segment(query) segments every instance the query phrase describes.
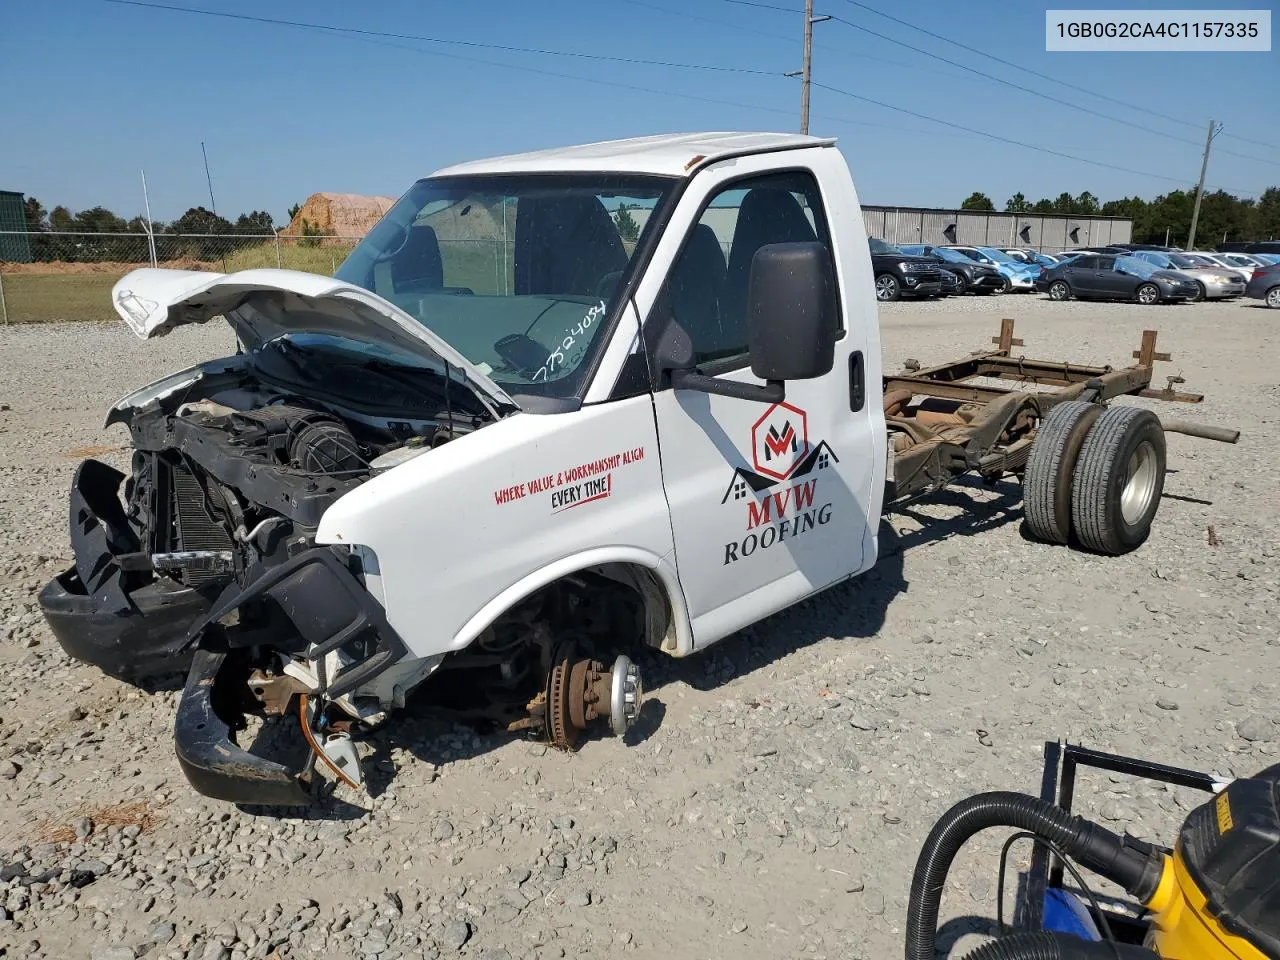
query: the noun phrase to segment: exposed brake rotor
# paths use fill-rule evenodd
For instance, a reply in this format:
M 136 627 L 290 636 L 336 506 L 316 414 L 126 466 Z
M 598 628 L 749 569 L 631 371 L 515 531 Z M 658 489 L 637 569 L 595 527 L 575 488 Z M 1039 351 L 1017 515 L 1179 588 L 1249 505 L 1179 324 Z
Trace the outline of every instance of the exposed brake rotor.
M 572 663 L 567 657 L 556 661 L 551 670 L 548 686 L 546 708 L 546 734 L 552 745 L 562 750 L 571 750 L 575 745 L 578 733 L 571 724 L 569 712 L 569 682 Z
M 599 661 L 588 659 L 574 659 L 570 648 L 558 654 L 549 674 L 545 710 L 546 735 L 553 746 L 565 750 L 572 750 L 593 721 L 605 720 L 614 734 L 623 735 L 639 713 L 641 687 L 637 669 L 630 659 L 620 655 L 610 671 Z

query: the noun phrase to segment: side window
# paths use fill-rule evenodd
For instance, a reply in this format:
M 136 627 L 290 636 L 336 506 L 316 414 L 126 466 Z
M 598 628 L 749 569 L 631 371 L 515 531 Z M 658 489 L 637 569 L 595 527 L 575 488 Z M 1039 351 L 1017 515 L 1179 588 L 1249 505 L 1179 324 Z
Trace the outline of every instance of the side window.
M 1103 271 L 1110 271 L 1114 269 L 1115 263 L 1115 257 L 1099 257 L 1097 259 L 1095 269 Z
M 668 276 L 665 299 L 674 318 L 692 339 L 696 363 L 708 373 L 719 373 L 745 366 L 747 355 L 747 301 L 750 266 L 755 253 L 763 246 L 776 243 L 821 241 L 830 251 L 830 235 L 816 180 L 811 173 L 796 171 L 761 176 L 729 183 L 709 199 Z
M 1070 262 L 1071 267 L 1077 269 L 1087 270 L 1096 268 L 1098 264 L 1098 258 L 1087 256 L 1079 256 Z

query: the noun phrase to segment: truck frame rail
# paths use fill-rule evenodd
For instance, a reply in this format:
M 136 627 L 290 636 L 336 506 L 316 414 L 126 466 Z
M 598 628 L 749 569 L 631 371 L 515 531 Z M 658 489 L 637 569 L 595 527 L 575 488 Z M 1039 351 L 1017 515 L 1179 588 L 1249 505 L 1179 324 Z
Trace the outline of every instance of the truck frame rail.
M 891 464 L 885 502 L 894 503 L 938 490 L 964 474 L 973 472 L 991 481 L 1023 471 L 1040 422 L 1056 405 L 1073 399 L 1102 403 L 1124 396 L 1193 404 L 1201 402 L 1204 395 L 1179 391 L 1183 377 L 1167 376 L 1165 389 L 1152 388 L 1155 362 L 1171 361 L 1171 354 L 1156 351 L 1158 331 L 1145 329 L 1139 349 L 1133 351 L 1134 364 L 1120 368 L 1014 356 L 1013 349 L 1025 343 L 1014 335 L 1014 319 L 1004 318 L 998 336 L 991 338 L 996 350 L 976 352 L 965 358 L 924 368 L 910 359 L 902 372 L 883 377 L 883 394 Z M 1164 430 L 1235 444 L 1240 431 L 1177 420 L 1163 420 Z

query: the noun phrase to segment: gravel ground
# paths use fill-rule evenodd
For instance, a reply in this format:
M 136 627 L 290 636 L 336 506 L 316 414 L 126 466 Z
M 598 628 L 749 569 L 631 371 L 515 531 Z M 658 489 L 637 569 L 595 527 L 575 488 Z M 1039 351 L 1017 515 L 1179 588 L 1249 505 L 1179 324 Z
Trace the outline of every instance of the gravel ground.
M 897 957 L 913 858 L 935 818 L 954 801 L 979 789 L 1036 789 L 1043 740 L 1058 737 L 1221 773 L 1245 774 L 1274 762 L 1279 736 L 1280 527 L 1274 493 L 1280 462 L 1277 315 L 1246 302 L 1148 308 L 1003 298 L 889 305 L 883 312 L 886 365 L 938 361 L 985 346 L 1002 316 L 1016 316 L 1028 355 L 1126 364 L 1144 326 L 1157 325 L 1176 371 L 1207 401 L 1175 414 L 1242 429 L 1238 447 L 1170 436 L 1166 495 L 1150 542 L 1126 558 L 1103 558 L 1025 540 L 1017 485 L 963 488 L 887 519 L 880 566 L 863 578 L 763 622 L 696 659 L 645 663 L 650 693 L 635 745 L 595 741 L 573 756 L 412 715 L 375 740 L 383 789 L 373 801 L 353 796 L 308 818 L 284 818 L 206 801 L 188 788 L 172 756 L 171 727 L 177 692 L 133 689 L 65 658 L 44 625 L 34 599 L 41 584 L 69 563 L 65 492 L 77 461 L 88 454 L 121 460 L 122 429 L 100 430 L 104 410 L 129 388 L 232 346 L 225 327 L 192 328 L 144 346 L 118 325 L 53 325 L 0 330 L 0 943 L 8 956 L 236 960 L 253 957 L 480 958 L 591 956 Z M 1115 828 L 1166 840 L 1195 797 L 1114 777 L 1092 776 L 1082 783 L 1081 806 Z M 985 839 L 958 863 L 944 901 L 945 942 L 963 950 L 994 918 L 997 839 Z

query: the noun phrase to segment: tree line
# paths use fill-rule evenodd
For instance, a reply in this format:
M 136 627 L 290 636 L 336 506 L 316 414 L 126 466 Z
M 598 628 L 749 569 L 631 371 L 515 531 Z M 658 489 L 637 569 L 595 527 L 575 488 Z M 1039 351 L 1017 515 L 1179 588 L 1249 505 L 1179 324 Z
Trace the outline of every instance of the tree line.
M 275 235 L 274 218 L 266 211 L 257 210 L 241 214 L 233 221 L 201 206 L 193 207 L 172 222 L 152 221 L 150 225 L 140 216 L 126 219 L 101 205 L 76 213 L 61 204 L 48 211 L 35 196 L 25 199 L 25 224 L 30 236 L 32 258 L 37 261 L 124 262 L 143 262 L 149 260 L 148 246 L 135 236 L 113 238 L 110 234 L 143 234 L 154 232 L 158 250 L 164 260 L 185 257 L 205 260 L 214 259 L 240 247 L 255 245 Z M 78 233 L 83 236 L 59 236 Z
M 1149 201 L 1137 196 L 1102 202 L 1087 190 L 1076 196 L 1064 191 L 1055 199 L 1043 198 L 1033 203 L 1020 191 L 1005 201 L 1004 212 L 1045 214 L 1063 216 L 1105 216 L 1126 217 L 1133 220 L 1133 242 L 1162 243 L 1184 246 L 1188 238 L 1195 197 L 1194 191 L 1175 190 Z M 1280 237 L 1280 186 L 1265 189 L 1258 200 L 1238 197 L 1222 190 L 1204 193 L 1197 230 L 1197 246 L 1209 247 L 1225 241 L 1265 240 Z M 996 206 L 986 194 L 976 191 L 961 203 L 961 210 L 996 211 Z

